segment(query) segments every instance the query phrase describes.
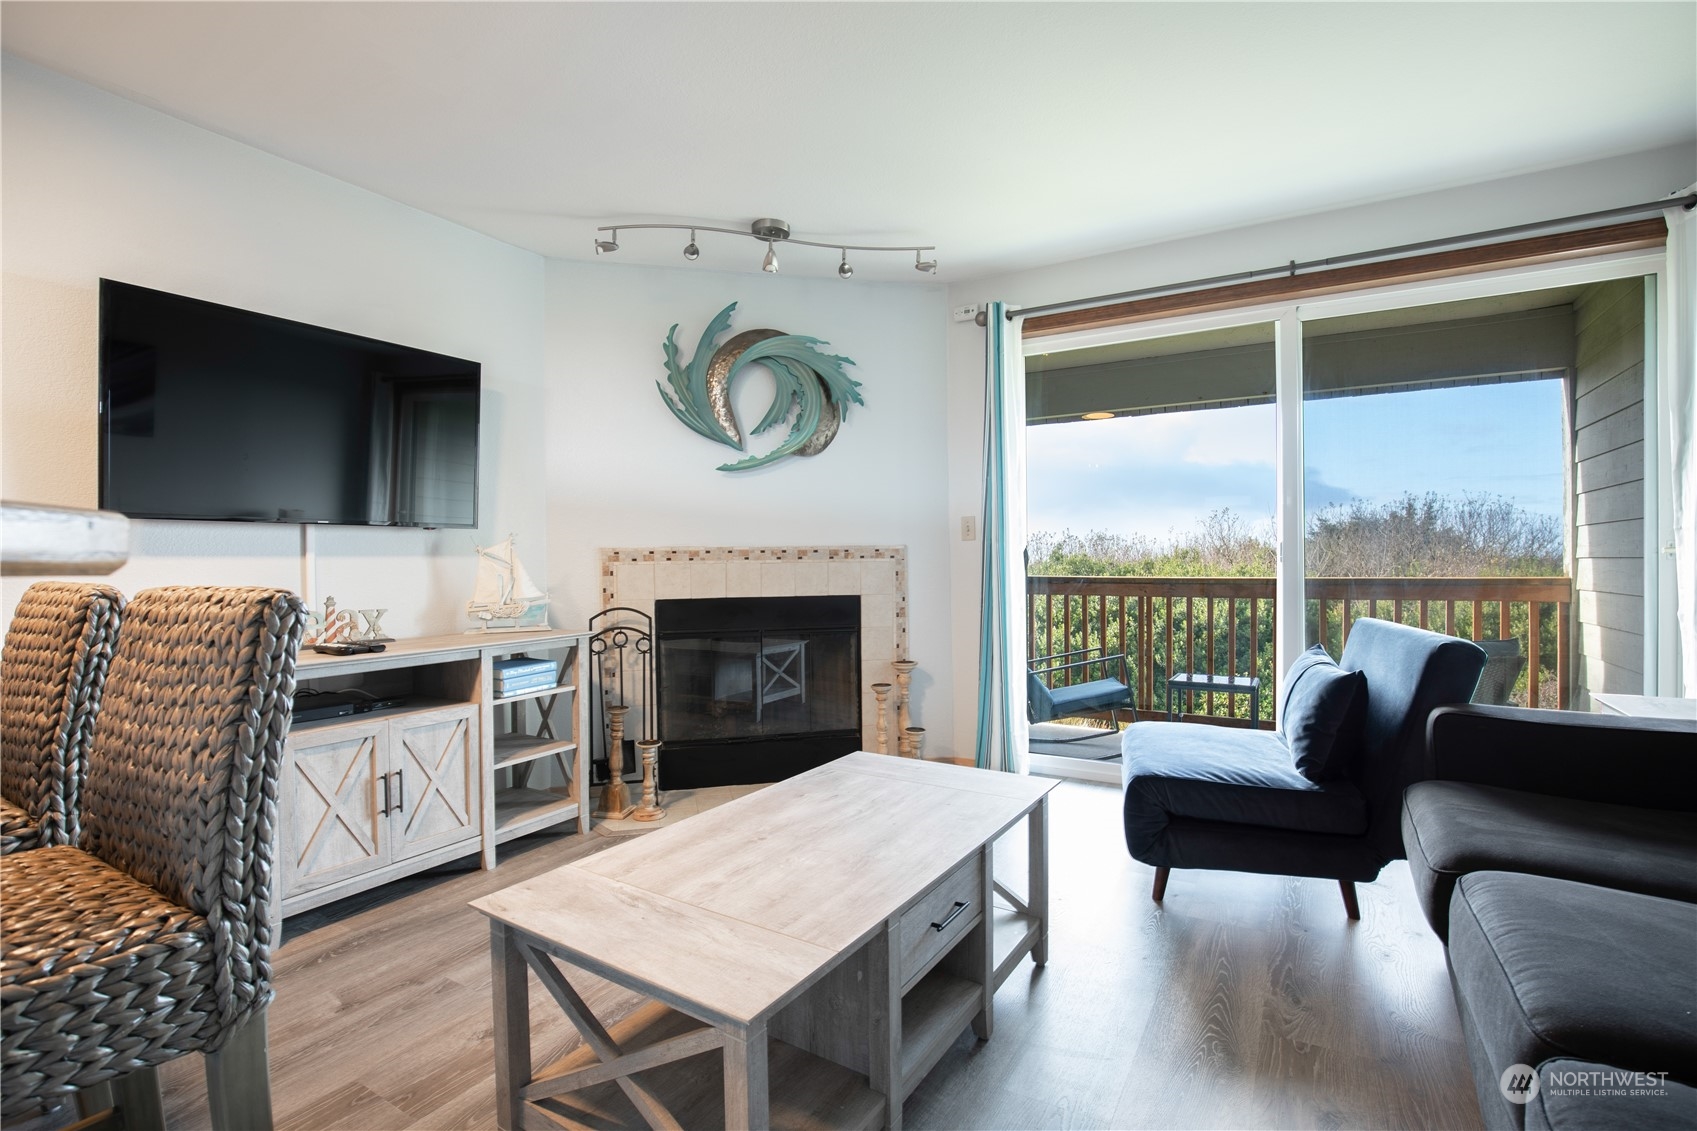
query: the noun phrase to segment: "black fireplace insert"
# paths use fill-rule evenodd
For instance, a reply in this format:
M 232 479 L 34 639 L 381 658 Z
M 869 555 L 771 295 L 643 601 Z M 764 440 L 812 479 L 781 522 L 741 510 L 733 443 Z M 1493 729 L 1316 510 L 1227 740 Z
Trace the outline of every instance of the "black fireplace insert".
M 859 672 L 860 599 L 857 595 L 657 600 L 655 606 L 661 789 L 779 781 L 861 747 Z

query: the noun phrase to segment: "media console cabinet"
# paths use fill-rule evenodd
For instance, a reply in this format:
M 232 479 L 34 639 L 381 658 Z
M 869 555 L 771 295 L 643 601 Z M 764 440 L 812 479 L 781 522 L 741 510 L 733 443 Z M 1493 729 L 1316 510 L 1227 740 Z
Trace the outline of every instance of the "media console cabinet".
M 495 867 L 500 842 L 574 819 L 584 832 L 590 827 L 588 720 L 586 632 L 541 630 L 393 640 L 383 652 L 334 657 L 303 649 L 297 666 L 297 709 L 319 692 L 346 691 L 382 698 L 406 697 L 399 707 L 294 724 L 285 747 L 279 794 L 279 905 L 275 920 L 455 859 L 477 854 L 485 870 Z M 553 686 L 495 697 L 493 662 L 518 655 L 557 660 L 560 675 Z

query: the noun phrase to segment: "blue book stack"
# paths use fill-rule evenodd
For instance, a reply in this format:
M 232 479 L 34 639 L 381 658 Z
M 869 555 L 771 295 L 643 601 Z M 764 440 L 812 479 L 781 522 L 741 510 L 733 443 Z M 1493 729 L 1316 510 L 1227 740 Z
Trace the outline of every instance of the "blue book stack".
M 495 697 L 503 697 L 527 691 L 557 686 L 559 670 L 557 663 L 549 660 L 524 657 L 516 657 L 493 662 Z

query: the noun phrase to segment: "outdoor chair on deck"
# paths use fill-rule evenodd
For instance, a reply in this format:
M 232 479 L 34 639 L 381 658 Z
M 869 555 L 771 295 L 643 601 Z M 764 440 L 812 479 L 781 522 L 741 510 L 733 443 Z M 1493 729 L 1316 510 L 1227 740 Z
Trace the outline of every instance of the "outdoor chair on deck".
M 1032 659 L 1028 676 L 1028 718 L 1033 723 L 1107 712 L 1114 731 L 1119 730 L 1119 711 L 1127 711 L 1136 722 L 1134 699 L 1129 687 L 1128 666 L 1124 654 L 1109 655 L 1103 648 L 1087 648 Z M 1082 668 L 1087 677 L 1092 667 L 1100 670 L 1102 678 L 1052 687 L 1048 681 L 1057 677 L 1070 678 L 1070 673 Z M 1084 741 L 1101 736 L 1092 734 L 1074 738 L 1044 740 L 1059 743 Z
M 93 583 L 39 582 L 25 590 L 6 632 L 4 658 L 0 662 L 0 855 L 34 848 L 77 843 L 80 833 L 80 796 L 86 774 L 88 752 L 124 607 L 123 595 L 110 586 Z
M 1122 736 L 1125 836 L 1131 856 L 1156 868 L 1153 900 L 1162 901 L 1171 868 L 1212 869 L 1333 879 L 1339 883 L 1348 916 L 1359 919 L 1354 883 L 1373 881 L 1385 863 L 1404 857 L 1400 824 L 1402 794 L 1407 784 L 1425 777 L 1426 720 L 1437 706 L 1468 703 L 1487 659 L 1472 642 L 1366 617 L 1353 623 L 1340 661 L 1335 665 L 1318 645 L 1302 655 L 1286 675 L 1279 732 L 1145 721 Z
M 85 1110 L 101 1092 L 117 1092 L 123 1126 L 133 1129 L 163 1126 L 156 1065 L 190 1052 L 205 1052 L 211 1126 L 221 1131 L 272 1127 L 264 1016 L 270 998 L 271 900 L 280 765 L 295 689 L 295 663 L 304 620 L 301 599 L 278 589 L 169 588 L 143 591 L 129 605 L 106 685 L 101 722 L 90 751 L 82 847 L 52 846 L 0 857 L 0 926 L 7 944 L 0 966 L 0 999 L 4 1002 L 5 1058 L 0 1070 L 0 1115 L 11 1121 L 77 1092 Z
M 1475 642 L 1486 653 L 1487 660 L 1472 700 L 1476 705 L 1507 706 L 1517 681 L 1527 662 L 1517 637 L 1505 640 L 1483 640 Z

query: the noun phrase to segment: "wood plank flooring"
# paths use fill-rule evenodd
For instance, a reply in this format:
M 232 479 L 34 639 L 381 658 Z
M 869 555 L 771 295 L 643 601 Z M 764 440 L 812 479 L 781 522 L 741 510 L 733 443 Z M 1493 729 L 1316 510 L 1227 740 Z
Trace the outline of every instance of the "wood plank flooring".
M 1152 870 L 1131 860 L 1124 847 L 1117 788 L 1067 781 L 1052 795 L 1051 961 L 1043 970 L 1024 963 L 997 994 L 994 1038 L 983 1044 L 964 1033 L 905 1106 L 909 1128 L 1467 1128 L 1481 1125 L 1439 945 L 1419 914 L 1405 864 L 1392 864 L 1375 884 L 1360 886 L 1362 920 L 1350 923 L 1334 883 L 1214 872 L 1173 872 L 1163 909 L 1148 899 Z M 271 1009 L 271 1066 L 278 1131 L 384 1131 L 491 1128 L 494 1122 L 488 929 L 466 901 L 620 842 L 612 838 L 542 835 L 504 846 L 499 870 L 420 876 L 289 920 L 275 962 L 276 1001 Z M 180 1130 L 208 1126 L 200 1057 L 190 1055 L 162 1069 L 169 1125 Z M 555 1058 L 577 1043 L 575 1032 L 532 980 L 535 1055 Z M 632 995 L 574 971 L 574 981 L 603 1019 L 617 1019 L 639 1003 Z M 1024 889 L 1023 829 L 998 844 L 998 873 L 1016 892 Z M 70 1121 L 66 1116 L 27 1125 L 39 1131 Z

